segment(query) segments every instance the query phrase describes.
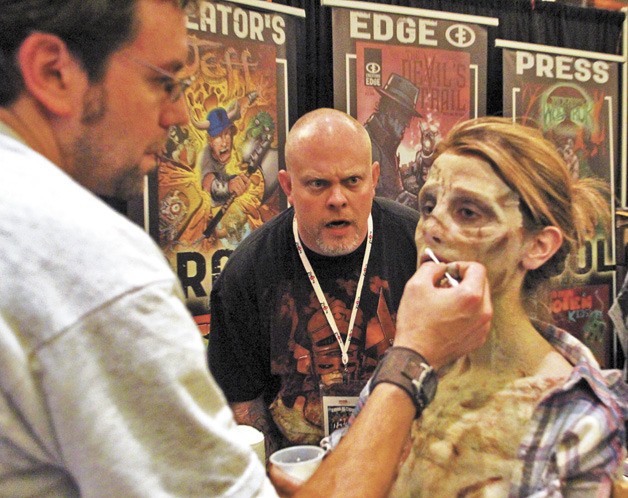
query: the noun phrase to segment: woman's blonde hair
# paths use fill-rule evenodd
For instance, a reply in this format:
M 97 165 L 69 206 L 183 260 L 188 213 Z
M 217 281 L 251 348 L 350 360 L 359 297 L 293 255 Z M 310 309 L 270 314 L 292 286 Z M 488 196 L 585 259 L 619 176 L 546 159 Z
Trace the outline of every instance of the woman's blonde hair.
M 564 242 L 556 254 L 541 267 L 527 273 L 523 289 L 529 291 L 551 277 L 563 272 L 567 256 L 595 233 L 597 224 L 601 221 L 608 227 L 610 218 L 608 186 L 600 180 L 592 178 L 573 179 L 566 164 L 553 143 L 543 137 L 539 130 L 518 124 L 507 118 L 485 117 L 462 122 L 455 126 L 437 146 L 436 157 L 443 152 L 475 156 L 489 163 L 495 172 L 520 198 L 520 206 L 526 222 L 526 229 L 533 231 L 546 226 L 555 226 L 563 232 Z

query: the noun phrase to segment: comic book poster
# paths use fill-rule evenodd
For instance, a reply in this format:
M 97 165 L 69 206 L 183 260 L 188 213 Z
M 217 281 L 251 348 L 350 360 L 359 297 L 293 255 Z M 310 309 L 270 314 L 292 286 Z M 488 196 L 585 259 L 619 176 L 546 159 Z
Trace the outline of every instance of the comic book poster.
M 616 209 L 616 242 L 617 246 L 616 263 L 617 296 L 611 307 L 610 315 L 615 315 L 611 320 L 615 329 L 615 340 L 613 344 L 613 365 L 618 368 L 623 367 L 625 378 L 628 379 L 628 332 L 625 325 L 628 321 L 628 276 L 628 208 L 624 206 Z M 615 325 L 619 323 L 625 324 L 621 328 Z
M 611 304 L 608 285 L 601 284 L 599 285 L 587 285 L 553 289 L 550 294 L 550 306 L 553 322 L 559 327 L 569 331 L 577 338 L 588 346 L 597 359 L 606 358 L 609 353 L 608 339 L 611 333 L 611 322 L 607 312 Z
M 456 122 L 485 114 L 487 40 L 486 25 L 496 25 L 496 19 L 400 7 L 377 5 L 339 0 L 323 0 L 323 5 L 333 6 L 334 88 L 334 103 L 337 108 L 345 110 L 365 125 L 372 142 L 373 160 L 380 163 L 380 177 L 375 194 L 417 208 L 417 195 L 430 169 L 436 145 Z
M 198 12 L 188 14 L 189 57 L 182 73 L 193 78 L 193 83 L 184 95 L 190 118 L 189 125 L 170 128 L 170 136 L 149 187 L 150 230 L 180 279 L 188 306 L 204 336 L 210 332 L 209 295 L 212 285 L 232 252 L 245 237 L 285 208 L 286 202 L 277 181 L 278 172 L 284 162 L 282 152 L 288 125 L 288 73 L 295 65 L 289 61 L 287 44 L 294 43 L 294 34 L 290 34 L 290 14 L 299 10 L 282 7 L 280 13 L 249 10 L 246 6 L 256 2 L 221 3 L 199 2 Z
M 608 203 L 613 211 L 610 230 L 605 230 L 601 225 L 576 256 L 568 260 L 564 272 L 554 280 L 551 307 L 553 317 L 589 347 L 603 366 L 610 365 L 613 337 L 607 317 L 607 312 L 616 290 L 614 209 L 617 147 L 618 69 L 614 56 L 510 42 L 499 40 L 497 45 L 503 47 L 504 87 L 504 114 L 521 123 L 539 128 L 547 138 L 553 142 L 565 161 L 573 178 L 594 177 L 602 180 L 609 185 Z M 584 302 L 588 305 L 579 309 L 579 302 Z

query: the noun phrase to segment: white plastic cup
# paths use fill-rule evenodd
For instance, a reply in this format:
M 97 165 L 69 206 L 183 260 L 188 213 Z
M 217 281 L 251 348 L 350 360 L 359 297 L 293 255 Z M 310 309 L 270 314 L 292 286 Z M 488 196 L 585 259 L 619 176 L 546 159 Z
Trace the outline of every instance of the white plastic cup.
M 265 449 L 264 434 L 254 427 L 246 425 L 237 425 L 234 429 L 235 434 L 237 439 L 245 444 L 249 445 L 264 466 L 266 465 L 265 458 Z
M 278 467 L 283 471 L 293 477 L 301 481 L 307 481 L 319 466 L 325 453 L 324 449 L 320 447 L 312 445 L 302 445 L 285 448 L 277 451 L 270 456 L 270 462 Z

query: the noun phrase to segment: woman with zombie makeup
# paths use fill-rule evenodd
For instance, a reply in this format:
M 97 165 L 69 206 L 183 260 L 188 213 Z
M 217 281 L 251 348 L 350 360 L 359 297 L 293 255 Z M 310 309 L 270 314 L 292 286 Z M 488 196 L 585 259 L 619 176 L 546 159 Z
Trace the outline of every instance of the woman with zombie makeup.
M 588 348 L 564 330 L 531 318 L 544 283 L 564 270 L 567 256 L 594 231 L 600 220 L 608 219 L 608 203 L 602 183 L 591 178 L 574 179 L 553 144 L 543 138 L 540 132 L 502 118 L 482 118 L 460 124 L 439 144 L 433 166 L 419 196 L 420 221 L 415 232 L 420 265 L 430 259 L 424 254 L 427 247 L 443 262 L 478 261 L 486 266 L 495 311 L 488 341 L 482 348 L 456 361 L 440 379 L 436 397 L 413 428 L 412 448 L 401 469 L 393 494 L 397 496 L 536 496 L 607 496 L 625 454 L 625 420 L 628 414 L 628 389 L 619 371 L 602 371 Z
M 628 416 L 628 386 L 621 380 L 621 371 L 602 371 L 590 350 L 568 332 L 533 318 L 547 280 L 563 272 L 567 256 L 595 230 L 599 220 L 608 219 L 608 205 L 602 182 L 589 178 L 574 179 L 554 146 L 537 131 L 502 118 L 482 118 L 458 124 L 438 146 L 435 160 L 419 196 L 420 221 L 415 232 L 419 265 L 438 260 L 448 264 L 448 272 L 455 275 L 455 261 L 478 261 L 486 266 L 494 310 L 489 338 L 484 346 L 441 370 L 436 395 L 412 428 L 411 440 L 391 497 L 505 496 L 608 496 L 625 454 L 625 421 Z M 359 412 L 367 387 L 353 417 Z

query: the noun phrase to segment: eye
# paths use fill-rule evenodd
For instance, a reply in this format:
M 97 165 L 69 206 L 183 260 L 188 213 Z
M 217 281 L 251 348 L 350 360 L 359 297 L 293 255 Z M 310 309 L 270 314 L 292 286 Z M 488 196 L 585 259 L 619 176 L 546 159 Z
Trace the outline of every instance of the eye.
M 177 82 L 174 80 L 170 78 L 164 78 L 162 82 L 162 85 L 165 92 L 169 95 L 171 95 L 175 89 L 176 85 L 177 87 Z
M 473 207 L 467 206 L 462 206 L 457 211 L 460 217 L 465 220 L 470 221 L 474 221 L 478 220 L 481 216 L 481 212 Z
M 170 77 L 164 75 L 159 77 L 155 78 L 155 82 L 168 97 L 170 97 L 175 93 L 177 85 L 177 81 Z
M 352 186 L 354 186 L 358 184 L 360 180 L 360 177 L 356 176 L 351 176 L 353 177 L 349 177 L 346 181 L 347 185 Z
M 156 84 L 162 86 L 164 92 L 169 98 L 172 103 L 176 102 L 193 83 L 195 79 L 194 75 L 184 78 L 177 78 L 175 75 L 156 67 L 150 66 L 150 67 L 163 76 L 155 80 Z
M 430 215 L 433 210 L 435 205 L 433 201 L 429 200 L 425 201 L 420 202 L 419 209 L 421 215 Z
M 307 184 L 311 187 L 315 189 L 319 189 L 325 186 L 325 181 L 320 179 L 315 179 L 313 180 L 312 180 Z

